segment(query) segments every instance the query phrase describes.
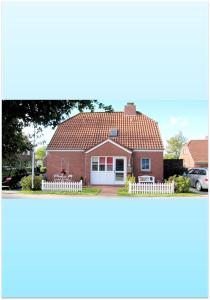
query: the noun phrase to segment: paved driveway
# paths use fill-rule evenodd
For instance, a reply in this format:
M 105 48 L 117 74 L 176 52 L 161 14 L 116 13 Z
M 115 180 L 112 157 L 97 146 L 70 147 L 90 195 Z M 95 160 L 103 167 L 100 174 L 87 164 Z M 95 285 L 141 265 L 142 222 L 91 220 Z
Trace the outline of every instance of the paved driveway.
M 117 186 L 96 186 L 101 189 L 101 193 L 98 195 L 103 196 L 117 196 L 117 190 L 121 187 Z

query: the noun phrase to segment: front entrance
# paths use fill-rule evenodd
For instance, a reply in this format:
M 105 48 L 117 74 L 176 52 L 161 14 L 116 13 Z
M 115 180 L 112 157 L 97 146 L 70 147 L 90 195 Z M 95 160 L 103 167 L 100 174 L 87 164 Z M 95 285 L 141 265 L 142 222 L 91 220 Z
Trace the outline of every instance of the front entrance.
M 92 156 L 91 159 L 91 184 L 108 185 L 124 185 L 125 183 L 127 171 L 127 158 L 125 157 L 109 156 Z

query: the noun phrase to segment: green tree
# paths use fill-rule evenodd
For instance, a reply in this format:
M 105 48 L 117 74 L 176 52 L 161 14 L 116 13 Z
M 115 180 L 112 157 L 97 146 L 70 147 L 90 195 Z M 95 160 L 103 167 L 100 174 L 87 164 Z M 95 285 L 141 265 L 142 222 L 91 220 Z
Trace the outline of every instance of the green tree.
M 32 149 L 32 145 L 28 137 L 22 133 L 22 126 L 17 119 L 13 119 L 9 122 L 3 122 L 3 117 L 2 120 L 2 157 L 4 161 L 4 164 L 8 164 L 11 165 L 12 163 L 18 155 L 24 152 Z
M 41 162 L 41 166 L 43 166 L 43 161 L 46 154 L 46 146 L 42 146 L 42 147 L 37 148 L 35 152 L 35 157 L 36 161 L 40 161 Z
M 178 159 L 180 155 L 181 151 L 181 150 L 183 146 L 187 141 L 187 140 L 183 135 L 181 131 L 179 131 L 176 135 L 172 137 L 168 140 L 167 139 L 166 153 L 164 157 L 166 159 Z
M 3 159 L 10 158 L 14 159 L 16 154 L 21 153 L 26 150 L 30 150 L 31 145 L 28 139 L 23 135 L 22 130 L 24 127 L 33 124 L 37 126 L 43 126 L 45 127 L 50 126 L 54 128 L 62 121 L 66 119 L 71 113 L 73 109 L 77 108 L 81 112 L 86 109 L 93 111 L 97 108 L 102 109 L 106 111 L 111 111 L 113 110 L 111 105 L 105 105 L 97 100 L 2 100 L 2 155 Z

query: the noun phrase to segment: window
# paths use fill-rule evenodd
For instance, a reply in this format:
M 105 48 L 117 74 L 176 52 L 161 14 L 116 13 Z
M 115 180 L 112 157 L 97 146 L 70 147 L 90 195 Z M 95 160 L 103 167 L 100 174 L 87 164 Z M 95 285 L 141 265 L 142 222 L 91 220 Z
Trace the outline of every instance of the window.
M 92 157 L 92 171 L 98 171 L 98 157 Z
M 113 157 L 102 157 L 94 156 L 96 157 L 92 157 L 92 163 L 91 161 L 92 171 L 113 171 Z
M 199 169 L 192 169 L 190 170 L 189 170 L 188 174 L 194 175 L 198 175 L 199 173 Z
M 116 171 L 124 171 L 124 159 L 119 158 L 119 160 L 117 157 L 116 162 Z
M 183 147 L 182 152 L 182 154 L 187 154 L 187 150 L 186 147 Z
M 99 157 L 99 171 L 105 171 L 105 157 Z
M 116 128 L 112 128 L 109 133 L 109 136 L 112 137 L 116 137 L 118 134 L 118 130 Z
M 118 181 L 123 181 L 124 179 L 124 173 L 122 173 L 124 172 L 120 173 L 119 172 L 115 174 L 115 180 Z
M 144 171 L 150 171 L 151 169 L 151 160 L 147 158 L 142 158 L 141 161 L 141 170 Z
M 204 169 L 198 171 L 200 172 L 197 174 L 202 175 L 206 175 L 206 170 L 202 170 Z
M 107 157 L 107 171 L 113 171 L 113 157 Z

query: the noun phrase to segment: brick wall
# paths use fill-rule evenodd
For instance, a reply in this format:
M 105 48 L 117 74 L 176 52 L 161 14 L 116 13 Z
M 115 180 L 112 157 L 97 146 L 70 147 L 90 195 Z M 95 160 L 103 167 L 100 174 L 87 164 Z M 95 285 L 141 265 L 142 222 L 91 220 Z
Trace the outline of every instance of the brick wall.
M 64 152 L 60 151 L 52 152 L 49 151 L 46 158 L 47 176 L 48 180 L 53 180 L 53 175 L 60 173 L 63 167 L 68 174 L 73 174 L 73 181 L 79 181 L 81 176 L 84 178 L 86 184 L 90 184 L 90 172 L 91 156 L 122 156 L 127 157 L 127 163 L 132 161 L 134 173 L 135 177 L 142 175 L 150 175 L 155 176 L 156 180 L 163 181 L 163 152 L 134 152 L 131 159 L 131 154 L 109 142 L 99 147 L 88 153 L 80 152 Z M 140 170 L 140 161 L 141 157 L 151 159 L 151 171 L 149 172 L 144 171 L 144 172 Z
M 133 155 L 133 165 L 134 175 L 137 179 L 138 176 L 149 175 L 154 176 L 156 181 L 163 181 L 163 152 L 134 152 Z M 151 159 L 151 171 L 141 171 L 141 162 L 140 164 L 141 158 L 146 158 Z
M 60 174 L 62 168 L 64 168 L 68 176 L 68 174 L 72 174 L 73 176 L 73 181 L 79 181 L 81 176 L 84 178 L 84 172 L 85 168 L 84 163 L 84 152 L 64 152 L 60 151 L 52 152 L 49 151 L 47 155 L 46 163 L 47 171 L 47 179 L 49 180 L 53 180 L 53 175 L 56 174 Z
M 193 168 L 194 166 L 194 160 L 192 158 L 188 148 L 186 144 L 185 146 L 183 146 L 181 153 L 179 158 L 182 159 L 183 159 L 183 165 L 184 167 L 190 169 L 188 168 Z

